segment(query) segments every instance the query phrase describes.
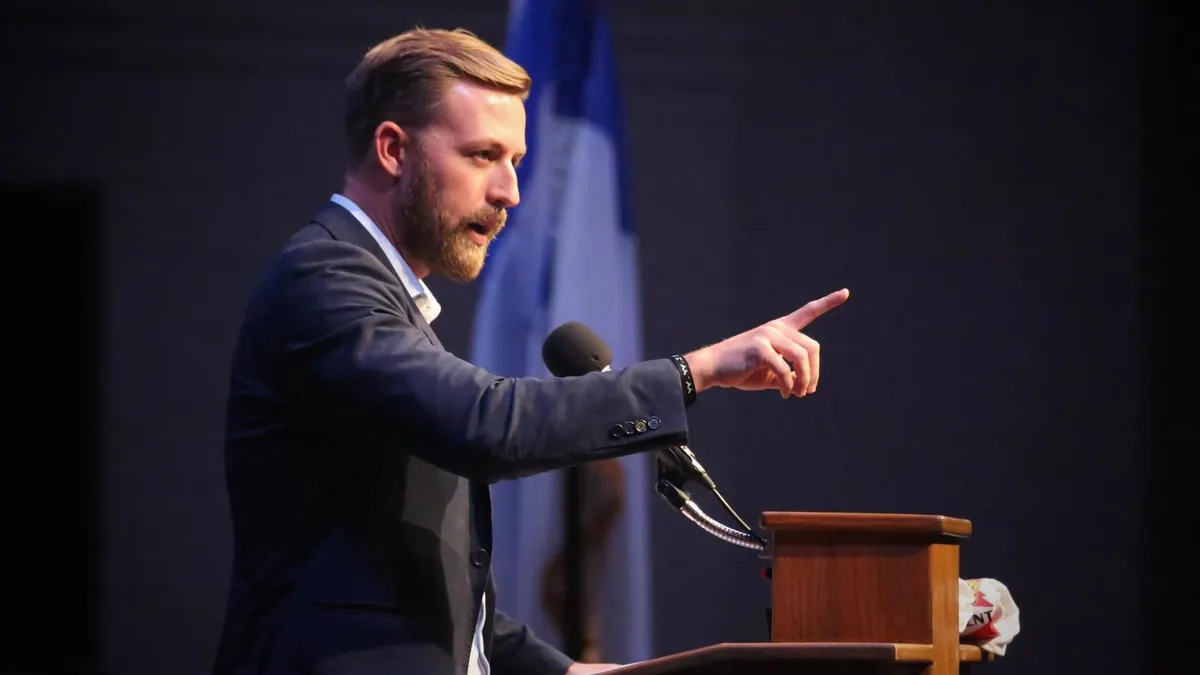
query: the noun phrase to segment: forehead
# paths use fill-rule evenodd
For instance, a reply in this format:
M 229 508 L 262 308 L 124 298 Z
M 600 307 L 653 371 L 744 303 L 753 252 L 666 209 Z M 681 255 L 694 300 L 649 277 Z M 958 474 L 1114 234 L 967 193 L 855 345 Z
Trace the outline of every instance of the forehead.
M 459 141 L 467 142 L 471 140 L 486 138 L 504 145 L 512 152 L 525 153 L 525 112 L 524 103 L 518 96 L 460 81 L 453 84 L 443 95 L 442 100 L 433 124 Z

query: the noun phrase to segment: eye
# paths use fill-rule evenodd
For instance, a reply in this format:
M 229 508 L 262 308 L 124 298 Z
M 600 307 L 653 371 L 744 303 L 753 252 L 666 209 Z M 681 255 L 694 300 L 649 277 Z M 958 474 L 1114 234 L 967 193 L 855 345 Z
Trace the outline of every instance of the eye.
M 478 159 L 484 162 L 490 162 L 495 161 L 495 153 L 490 150 L 482 150 L 471 153 L 471 157 Z

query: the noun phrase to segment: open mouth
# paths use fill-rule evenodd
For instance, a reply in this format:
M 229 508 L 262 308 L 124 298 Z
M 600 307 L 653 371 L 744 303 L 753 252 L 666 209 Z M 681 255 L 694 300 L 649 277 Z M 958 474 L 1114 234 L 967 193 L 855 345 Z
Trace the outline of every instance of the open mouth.
M 490 238 L 493 229 L 486 225 L 481 223 L 469 223 L 468 228 L 471 233 L 471 237 L 473 241 L 478 244 L 486 244 Z

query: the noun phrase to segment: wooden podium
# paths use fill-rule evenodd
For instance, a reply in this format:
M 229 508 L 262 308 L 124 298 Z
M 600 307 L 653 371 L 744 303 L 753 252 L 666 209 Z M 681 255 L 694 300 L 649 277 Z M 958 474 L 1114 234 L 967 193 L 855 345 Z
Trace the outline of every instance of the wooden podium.
M 767 558 L 771 584 L 770 641 L 761 643 L 726 643 L 657 658 L 609 671 L 613 675 L 767 675 L 788 673 L 822 675 L 897 674 L 952 675 L 969 672 L 971 664 L 991 660 L 993 656 L 974 645 L 959 643 L 958 613 L 959 544 L 972 533 L 969 520 L 927 515 L 793 512 L 763 512 L 760 525 L 768 532 Z

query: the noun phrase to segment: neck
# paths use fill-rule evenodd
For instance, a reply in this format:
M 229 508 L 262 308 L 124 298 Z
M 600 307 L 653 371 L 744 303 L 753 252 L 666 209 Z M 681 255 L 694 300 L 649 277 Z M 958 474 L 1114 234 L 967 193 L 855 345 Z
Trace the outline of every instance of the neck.
M 393 198 L 390 186 L 382 186 L 354 172 L 348 172 L 344 179 L 344 185 L 341 193 L 356 204 L 371 218 L 404 259 L 406 263 L 418 278 L 423 279 L 429 275 L 429 267 L 406 250 L 399 236 L 401 224 L 396 221 L 392 204 Z

